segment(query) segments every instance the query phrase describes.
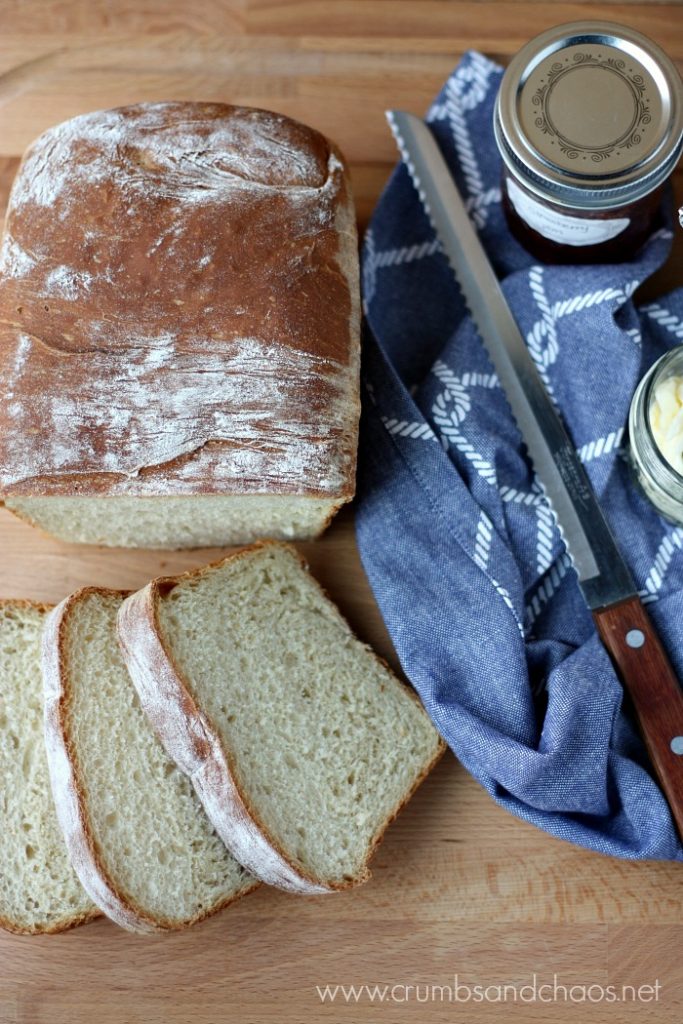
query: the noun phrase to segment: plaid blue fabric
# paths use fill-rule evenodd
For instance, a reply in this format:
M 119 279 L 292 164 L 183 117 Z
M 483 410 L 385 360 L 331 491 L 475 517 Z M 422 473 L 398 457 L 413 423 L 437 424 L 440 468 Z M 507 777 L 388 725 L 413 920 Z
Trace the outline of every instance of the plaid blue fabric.
M 357 538 L 365 569 L 404 670 L 445 739 L 467 769 L 507 810 L 562 838 L 617 857 L 683 860 L 683 851 L 640 740 L 623 705 L 623 691 L 597 635 L 547 505 L 521 449 L 517 427 L 404 167 L 398 166 L 380 200 L 365 239 L 362 264 L 367 330 L 364 353 L 364 405 L 361 433 Z M 636 307 L 632 297 L 638 285 L 663 263 L 671 246 L 672 224 L 663 224 L 634 259 L 616 266 L 539 266 L 509 235 L 500 204 L 500 162 L 492 132 L 492 111 L 502 69 L 476 53 L 470 53 L 450 78 L 427 116 L 464 197 L 549 392 L 558 405 L 679 675 L 683 678 L 683 532 L 661 519 L 633 485 L 625 452 L 625 427 L 632 393 L 643 372 L 668 348 L 683 341 L 683 288 L 658 302 Z

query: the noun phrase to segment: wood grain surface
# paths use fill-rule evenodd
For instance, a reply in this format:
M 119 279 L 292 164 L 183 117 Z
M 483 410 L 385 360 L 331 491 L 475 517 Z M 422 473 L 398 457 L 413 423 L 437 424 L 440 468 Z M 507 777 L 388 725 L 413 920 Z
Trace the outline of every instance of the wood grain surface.
M 153 939 L 132 937 L 103 920 L 62 936 L 31 939 L 0 934 L 0 1024 L 182 1024 L 400 1021 L 641 1022 L 676 1022 L 683 1016 L 682 865 L 622 862 L 591 854 L 553 839 L 500 810 L 449 754 L 390 830 L 374 862 L 374 877 L 365 887 L 333 897 L 301 898 L 263 888 L 223 914 L 187 933 Z M 395 159 L 382 111 L 391 104 L 422 113 L 461 53 L 472 46 L 504 62 L 529 36 L 556 23 L 588 17 L 620 21 L 649 33 L 683 66 L 683 12 L 679 3 L 458 2 L 454 0 L 190 0 L 80 0 L 76 2 L 0 0 L 0 206 L 25 145 L 45 127 L 83 111 L 142 100 L 193 98 L 266 106 L 299 117 L 337 139 L 351 163 L 360 223 L 365 224 Z M 158 553 L 82 548 L 54 541 L 0 511 L 1 597 L 22 596 L 55 601 L 84 583 L 136 588 L 151 576 L 198 565 L 219 552 Z M 320 542 L 301 546 L 316 573 L 361 636 L 398 667 L 356 553 L 351 512 L 344 513 Z M 367 995 L 321 1003 L 316 985 L 452 985 L 456 974 L 462 985 L 551 984 L 557 975 L 558 1001 L 525 1002 L 522 991 L 502 1005 L 491 988 L 486 1000 L 447 1002 L 448 993 L 425 1004 L 399 987 L 374 1004 Z M 616 986 L 655 985 L 660 989 L 618 1002 L 570 985 Z M 676 256 L 647 288 L 652 295 L 682 280 Z M 675 188 L 683 199 L 680 171 Z

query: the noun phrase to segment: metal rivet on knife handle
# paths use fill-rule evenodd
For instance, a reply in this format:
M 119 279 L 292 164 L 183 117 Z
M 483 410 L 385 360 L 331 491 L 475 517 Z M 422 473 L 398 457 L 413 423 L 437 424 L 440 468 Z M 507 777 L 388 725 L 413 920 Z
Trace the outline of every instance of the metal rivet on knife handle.
M 600 635 L 629 693 L 649 754 L 679 831 L 683 838 L 683 764 L 680 756 L 683 751 L 683 691 L 651 621 L 637 596 L 607 608 L 594 610 L 593 615 Z M 642 635 L 642 641 L 634 647 L 628 640 L 636 633 Z

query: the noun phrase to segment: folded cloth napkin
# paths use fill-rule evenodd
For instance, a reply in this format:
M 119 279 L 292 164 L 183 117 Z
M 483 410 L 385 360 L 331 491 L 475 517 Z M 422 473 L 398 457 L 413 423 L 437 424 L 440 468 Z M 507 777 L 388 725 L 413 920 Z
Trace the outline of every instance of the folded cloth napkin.
M 364 354 L 364 405 L 361 434 L 357 536 L 364 567 L 406 675 L 418 690 L 434 722 L 465 767 L 507 810 L 562 838 L 617 857 L 683 860 L 683 849 L 633 723 L 623 709 L 623 690 L 597 635 L 546 502 L 521 448 L 519 432 L 404 166 L 398 166 L 379 202 L 364 242 L 363 275 L 367 333 Z M 492 112 L 502 70 L 479 54 L 469 53 L 451 77 L 428 113 L 428 120 L 464 196 L 539 371 L 570 432 L 678 674 L 683 679 L 683 531 L 662 520 L 633 484 L 624 447 L 629 404 L 638 380 L 658 356 L 683 340 L 683 288 L 658 302 L 636 307 L 632 297 L 636 287 L 665 261 L 671 245 L 672 223 L 663 223 L 635 258 L 618 266 L 540 266 L 509 234 L 500 203 L 500 162 L 492 132 Z

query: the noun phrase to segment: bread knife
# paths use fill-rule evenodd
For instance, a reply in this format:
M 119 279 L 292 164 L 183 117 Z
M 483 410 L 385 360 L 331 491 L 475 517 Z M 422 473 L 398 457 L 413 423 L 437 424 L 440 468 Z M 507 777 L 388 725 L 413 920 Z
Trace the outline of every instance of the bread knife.
M 678 831 L 683 840 L 683 690 L 638 595 L 635 584 L 603 514 L 583 466 L 540 377 L 492 267 L 467 214 L 466 208 L 429 126 L 416 116 L 400 111 L 388 111 L 387 118 L 415 188 L 453 270 L 475 324 L 492 361 L 578 577 L 578 581 L 601 638 L 614 663 L 632 703 L 648 752 Z

